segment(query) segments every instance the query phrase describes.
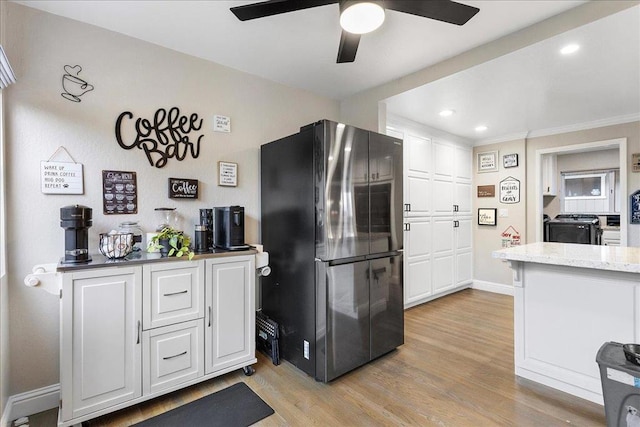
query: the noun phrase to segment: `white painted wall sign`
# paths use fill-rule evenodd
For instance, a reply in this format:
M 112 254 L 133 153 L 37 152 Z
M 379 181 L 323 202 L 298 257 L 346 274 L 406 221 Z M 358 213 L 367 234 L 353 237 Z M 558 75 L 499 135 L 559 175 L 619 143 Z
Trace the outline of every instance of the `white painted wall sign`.
M 226 162 L 221 161 L 218 163 L 219 169 L 219 177 L 218 186 L 237 186 L 238 163 Z
M 45 194 L 84 194 L 83 183 L 83 166 L 81 163 L 61 162 L 41 161 L 41 191 Z
M 218 115 L 214 115 L 214 128 L 213 130 L 217 132 L 224 132 L 228 133 L 231 131 L 230 128 L 230 117 Z
M 508 177 L 501 181 L 500 182 L 500 202 L 504 204 L 514 204 L 520 202 L 520 181 L 512 177 Z

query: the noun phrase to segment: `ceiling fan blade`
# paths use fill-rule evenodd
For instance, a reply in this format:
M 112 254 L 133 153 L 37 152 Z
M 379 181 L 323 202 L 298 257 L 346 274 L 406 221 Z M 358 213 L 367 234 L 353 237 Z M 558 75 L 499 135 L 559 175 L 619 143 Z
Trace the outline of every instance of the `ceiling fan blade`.
M 340 0 L 271 0 L 234 7 L 230 9 L 239 20 L 243 21 L 265 17 L 315 7 L 331 4 L 338 3 Z
M 341 34 L 339 49 L 336 63 L 343 63 L 354 62 L 355 58 L 361 35 L 359 34 L 353 34 L 343 30 Z
M 478 8 L 453 1 L 447 0 L 428 0 L 424 1 L 404 0 L 386 0 L 384 3 L 385 8 L 388 9 L 420 16 L 458 25 L 463 25 L 479 12 Z

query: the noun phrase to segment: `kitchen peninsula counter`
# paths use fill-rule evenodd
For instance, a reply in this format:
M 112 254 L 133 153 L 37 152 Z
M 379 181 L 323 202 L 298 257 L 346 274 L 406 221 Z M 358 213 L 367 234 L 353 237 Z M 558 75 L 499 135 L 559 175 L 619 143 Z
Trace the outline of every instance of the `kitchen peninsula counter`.
M 554 243 L 545 242 L 512 247 L 493 252 L 493 257 L 508 261 L 513 271 L 514 299 L 514 347 L 516 375 L 550 386 L 597 403 L 603 403 L 599 369 L 595 359 L 598 350 L 604 342 L 640 343 L 640 248 Z

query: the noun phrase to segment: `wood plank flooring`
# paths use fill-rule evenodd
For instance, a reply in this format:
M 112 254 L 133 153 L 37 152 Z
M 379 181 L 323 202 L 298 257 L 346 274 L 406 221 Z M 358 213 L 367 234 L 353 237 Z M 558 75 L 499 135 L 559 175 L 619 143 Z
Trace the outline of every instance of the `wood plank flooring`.
M 248 377 L 237 371 L 155 400 L 93 420 L 91 426 L 127 426 L 226 387 L 243 380 L 277 412 L 256 425 L 263 426 L 379 426 L 529 426 L 605 426 L 604 407 L 514 376 L 513 355 L 513 297 L 468 289 L 405 311 L 405 344 L 395 351 L 328 384 L 318 383 L 286 362 L 276 367 L 264 356 L 259 354 L 255 375 Z

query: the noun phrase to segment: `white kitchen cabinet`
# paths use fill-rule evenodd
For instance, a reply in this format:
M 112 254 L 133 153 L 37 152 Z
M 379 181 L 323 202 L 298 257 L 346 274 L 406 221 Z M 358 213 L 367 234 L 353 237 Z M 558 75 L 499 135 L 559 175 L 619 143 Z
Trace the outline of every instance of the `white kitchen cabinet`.
M 411 304 L 422 300 L 427 297 L 431 296 L 432 292 L 431 277 L 431 246 L 433 240 L 431 230 L 431 222 L 429 218 L 407 218 L 408 227 L 405 236 L 404 258 L 405 268 L 405 277 L 404 296 L 405 304 Z
M 100 267 L 66 266 L 58 269 L 62 274 L 61 307 L 60 383 L 61 395 L 59 427 L 69 426 L 241 368 L 248 374 L 254 372 L 250 366 L 255 363 L 255 254 L 250 254 L 202 256 L 199 260 L 141 261 L 131 265 L 103 263 Z
M 404 206 L 405 212 L 404 303 L 406 308 L 428 301 L 469 285 L 472 280 L 472 248 L 471 244 L 472 190 L 472 150 L 466 146 L 414 135 L 410 132 L 393 131 L 389 134 L 404 139 Z
M 465 216 L 455 217 L 432 217 L 432 235 L 433 239 L 432 250 L 432 295 L 435 296 L 470 284 L 472 280 L 472 217 Z
M 70 420 L 140 397 L 142 393 L 141 368 L 141 328 L 142 314 L 141 293 L 142 266 L 83 270 L 64 274 L 62 282 L 60 364 L 61 420 Z
M 557 173 L 557 156 L 554 154 L 546 154 L 542 156 L 542 176 L 543 196 L 557 196 L 557 182 L 558 178 Z
M 255 256 L 250 256 L 229 258 L 218 258 L 206 260 L 206 301 L 207 311 L 205 335 L 205 373 L 209 373 L 222 370 L 234 366 L 255 362 L 255 299 L 253 295 L 255 276 Z

